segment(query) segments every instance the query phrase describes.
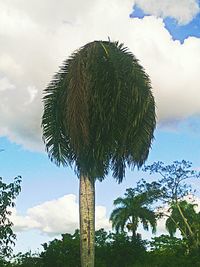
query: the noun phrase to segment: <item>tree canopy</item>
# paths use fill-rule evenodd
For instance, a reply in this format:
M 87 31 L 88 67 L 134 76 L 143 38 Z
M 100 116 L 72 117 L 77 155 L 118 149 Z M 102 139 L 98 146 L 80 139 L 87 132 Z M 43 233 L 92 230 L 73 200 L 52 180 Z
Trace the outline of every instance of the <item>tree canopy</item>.
M 75 166 L 77 173 L 81 173 L 92 178 L 104 179 L 110 167 L 117 182 L 121 182 L 124 176 L 126 166 L 141 166 L 147 158 L 153 137 L 153 133 L 155 126 L 155 104 L 151 89 L 150 79 L 141 66 L 133 54 L 125 47 L 117 42 L 101 41 L 95 41 L 87 44 L 72 54 L 70 58 L 66 60 L 60 70 L 54 77 L 44 92 L 44 112 L 42 120 L 43 132 L 43 136 L 50 159 L 58 164 Z
M 21 177 L 19 176 L 14 179 L 14 182 L 8 183 L 8 184 L 2 181 L 4 180 L 0 177 L 0 257 L 7 256 L 9 256 L 12 251 L 12 245 L 14 245 L 16 237 L 15 233 L 14 233 L 12 228 L 13 224 L 10 219 L 11 211 L 10 209 L 14 207 L 15 205 L 14 199 L 17 197 L 21 190 L 21 186 L 20 185 L 21 181 Z
M 132 232 L 133 237 L 136 237 L 136 231 L 139 225 L 139 222 L 141 222 L 145 230 L 149 230 L 149 226 L 151 226 L 153 232 L 157 231 L 156 230 L 156 215 L 151 206 L 156 199 L 155 196 L 153 198 L 154 189 L 151 193 L 151 190 L 138 193 L 136 188 L 136 190 L 130 188 L 126 190 L 125 197 L 120 197 L 114 200 L 114 206 L 116 207 L 112 212 L 110 218 L 113 227 L 118 232 L 119 230 L 124 231 L 126 226 L 127 230 Z

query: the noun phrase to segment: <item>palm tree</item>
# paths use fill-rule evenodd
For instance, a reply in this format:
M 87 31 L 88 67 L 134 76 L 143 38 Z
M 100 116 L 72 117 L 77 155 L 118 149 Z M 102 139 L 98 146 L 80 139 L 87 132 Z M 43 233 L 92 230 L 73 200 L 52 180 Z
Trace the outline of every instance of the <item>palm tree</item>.
M 112 211 L 110 218 L 113 227 L 117 232 L 121 231 L 125 231 L 124 230 L 126 226 L 127 230 L 132 232 L 132 236 L 133 240 L 136 236 L 136 232 L 140 221 L 142 223 L 144 230 L 149 230 L 149 225 L 152 229 L 152 233 L 156 231 L 156 216 L 154 212 L 150 207 L 150 204 L 152 204 L 154 200 L 151 196 L 151 201 L 149 201 L 149 196 L 148 192 L 138 193 L 138 194 L 132 189 L 127 189 L 124 198 L 120 197 L 116 199 L 113 204 L 117 207 Z
M 114 177 L 119 183 L 123 180 L 126 166 L 141 167 L 147 158 L 152 140 L 155 126 L 155 105 L 151 90 L 150 80 L 132 53 L 120 43 L 106 41 L 95 41 L 87 44 L 74 53 L 65 61 L 63 65 L 47 87 L 44 93 L 44 112 L 42 120 L 43 137 L 50 159 L 58 165 L 73 166 L 80 181 L 80 222 L 81 244 L 81 259 L 83 267 L 89 267 L 94 266 L 94 230 L 95 182 L 98 178 L 101 182 L 111 169 Z

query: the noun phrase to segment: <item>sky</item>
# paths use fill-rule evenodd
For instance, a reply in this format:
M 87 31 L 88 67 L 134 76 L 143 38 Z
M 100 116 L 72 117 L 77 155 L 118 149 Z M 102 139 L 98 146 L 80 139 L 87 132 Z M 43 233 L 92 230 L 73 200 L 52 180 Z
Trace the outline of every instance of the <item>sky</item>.
M 42 93 L 54 74 L 65 59 L 75 50 L 86 43 L 95 40 L 106 40 L 119 41 L 125 44 L 138 59 L 150 77 L 156 103 L 157 123 L 155 138 L 146 165 L 158 160 L 169 164 L 176 160 L 186 159 L 193 162 L 193 168 L 199 170 L 200 166 L 200 91 L 199 80 L 200 58 L 200 2 L 195 0 L 94 0 L 76 1 L 62 0 L 58 1 L 54 0 L 0 0 L 0 148 L 5 150 L 0 153 L 0 174 L 6 182 L 11 182 L 16 175 L 22 175 L 22 191 L 18 197 L 12 214 L 12 218 L 17 237 L 15 252 L 41 249 L 41 244 L 49 241 L 63 233 L 68 232 L 72 233 L 78 226 L 78 180 L 72 169 L 57 167 L 49 161 L 41 136 Z M 113 208 L 113 200 L 119 196 L 123 196 L 127 187 L 135 187 L 137 181 L 142 178 L 149 179 L 142 171 L 133 171 L 127 170 L 125 179 L 119 186 L 110 175 L 101 183 L 97 181 L 96 188 L 96 227 L 110 229 L 109 216 Z M 197 191 L 197 202 L 200 195 L 200 181 L 190 181 Z

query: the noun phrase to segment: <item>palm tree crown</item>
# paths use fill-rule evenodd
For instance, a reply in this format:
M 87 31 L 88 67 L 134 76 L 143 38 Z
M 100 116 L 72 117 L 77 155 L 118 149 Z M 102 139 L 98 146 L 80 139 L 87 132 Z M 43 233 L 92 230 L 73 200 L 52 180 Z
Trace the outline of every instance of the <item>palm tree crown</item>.
M 120 183 L 124 176 L 126 166 L 141 166 L 147 158 L 153 137 L 153 133 L 155 126 L 155 105 L 151 90 L 150 80 L 134 56 L 121 44 L 105 41 L 95 41 L 85 45 L 77 51 L 65 62 L 46 89 L 44 96 L 44 112 L 42 120 L 43 136 L 50 159 L 58 165 L 71 165 L 75 166 L 77 173 L 89 176 L 91 178 L 103 179 L 108 172 L 109 168 L 113 171 L 113 175 Z
M 110 218 L 111 219 L 113 228 L 115 228 L 117 232 L 119 231 L 123 231 L 126 226 L 128 230 L 132 232 L 133 236 L 136 236 L 136 231 L 138 227 L 139 222 L 141 222 L 145 230 L 149 230 L 149 224 L 151 227 L 153 232 L 157 231 L 156 230 L 156 217 L 154 211 L 152 210 L 151 209 L 149 205 L 153 202 L 153 197 L 150 204 L 147 191 L 145 192 L 137 194 L 136 193 L 133 189 L 126 189 L 127 193 L 126 193 L 124 198 L 120 197 L 118 198 L 114 201 L 114 205 L 117 206 L 112 212 Z

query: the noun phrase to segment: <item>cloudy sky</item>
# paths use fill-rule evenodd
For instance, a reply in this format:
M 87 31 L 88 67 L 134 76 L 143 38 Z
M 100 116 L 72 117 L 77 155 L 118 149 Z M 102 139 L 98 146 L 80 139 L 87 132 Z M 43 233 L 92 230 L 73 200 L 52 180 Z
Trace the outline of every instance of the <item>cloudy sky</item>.
M 118 40 L 126 45 L 140 61 L 151 78 L 157 109 L 157 128 L 153 145 L 149 156 L 148 163 L 159 160 L 170 163 L 174 160 L 180 160 L 184 159 L 192 161 L 194 168 L 200 168 L 200 90 L 199 81 L 200 59 L 200 3 L 196 0 L 87 0 L 62 0 L 58 1 L 54 0 L 0 0 L 0 147 L 5 150 L 0 153 L 0 174 L 8 183 L 15 176 L 19 174 L 23 176 L 22 191 L 18 198 L 16 208 L 13 212 L 13 219 L 18 236 L 16 251 L 40 248 L 41 243 L 45 242 L 61 233 L 72 232 L 78 225 L 78 181 L 72 170 L 57 167 L 50 163 L 46 154 L 41 138 L 42 92 L 63 61 L 75 50 L 89 41 L 98 40 Z M 120 185 L 116 184 L 110 176 L 102 183 L 97 183 L 96 198 L 97 211 L 96 217 L 97 227 L 103 227 L 109 230 L 110 224 L 108 218 L 112 208 L 112 203 L 115 198 L 124 194 L 126 188 L 135 185 L 136 181 L 144 176 L 142 172 L 133 172 L 127 171 L 126 180 Z M 200 195 L 200 183 L 193 182 L 198 194 Z

